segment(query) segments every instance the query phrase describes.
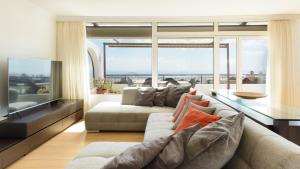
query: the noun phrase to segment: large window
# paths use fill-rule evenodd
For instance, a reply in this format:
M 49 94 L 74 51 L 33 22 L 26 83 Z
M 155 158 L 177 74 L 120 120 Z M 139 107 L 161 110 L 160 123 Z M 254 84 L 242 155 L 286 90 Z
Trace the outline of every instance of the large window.
M 207 91 L 213 88 L 213 52 L 214 44 L 212 38 L 200 38 L 196 39 L 159 39 L 158 43 L 159 47 L 158 52 L 158 80 L 159 86 L 166 86 L 170 84 L 177 85 L 191 85 L 196 88 L 200 90 Z
M 268 50 L 268 44 L 266 39 L 250 38 L 252 37 L 249 38 L 241 39 L 241 56 L 240 54 L 241 63 L 240 68 L 241 66 L 242 82 L 242 90 L 247 91 L 265 92 L 266 90 L 266 74 L 267 70 Z
M 94 39 L 93 42 L 99 46 L 102 52 L 104 63 L 104 73 L 103 78 L 107 81 L 112 83 L 112 90 L 122 91 L 123 87 L 146 86 L 152 86 L 151 75 L 151 39 Z
M 201 23 L 190 22 L 190 23 L 171 22 L 143 23 L 123 23 L 90 23 L 87 27 L 87 35 L 89 39 L 88 43 L 95 49 L 97 57 L 89 57 L 90 73 L 90 77 L 94 77 L 93 89 L 101 89 L 109 87 L 111 91 L 120 93 L 124 87 L 142 87 L 157 86 L 161 87 L 171 85 L 190 85 L 204 92 L 209 93 L 211 89 L 227 89 L 245 91 L 266 92 L 266 83 L 268 47 L 266 38 L 266 33 L 268 26 L 266 22 L 247 22 L 215 23 L 211 22 Z
M 105 76 L 108 79 L 112 80 L 114 84 L 118 84 L 128 86 L 151 86 L 151 44 L 147 46 L 143 46 L 150 42 L 150 40 L 117 40 L 117 43 L 110 44 L 106 44 L 106 48 L 105 61 L 106 65 Z

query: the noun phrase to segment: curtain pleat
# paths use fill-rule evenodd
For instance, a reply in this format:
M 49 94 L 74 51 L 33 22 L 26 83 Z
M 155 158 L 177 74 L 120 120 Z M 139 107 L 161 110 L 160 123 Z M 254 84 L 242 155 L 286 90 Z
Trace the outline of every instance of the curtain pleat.
M 86 44 L 86 28 L 84 23 L 80 22 L 57 22 L 57 59 L 63 62 L 63 97 L 66 99 L 84 99 L 84 105 L 85 111 L 88 110 L 90 103 L 90 99 L 89 94 L 90 96 L 89 83 L 88 62 Z
M 277 20 L 275 21 L 271 21 L 269 27 L 269 32 L 270 52 L 269 57 L 270 55 L 269 64 L 269 88 L 270 102 L 271 106 L 276 108 L 291 107 L 299 106 L 300 104 L 299 102 L 300 100 L 299 96 L 295 95 L 295 88 L 297 87 L 295 81 L 297 77 L 296 76 L 297 72 L 295 72 L 295 60 L 293 52 L 293 37 L 292 24 L 290 20 Z

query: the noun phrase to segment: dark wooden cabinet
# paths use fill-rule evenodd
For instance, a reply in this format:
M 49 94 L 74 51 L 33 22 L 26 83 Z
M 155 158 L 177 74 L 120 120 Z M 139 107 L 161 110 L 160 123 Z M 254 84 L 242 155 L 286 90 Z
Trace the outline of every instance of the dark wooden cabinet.
M 83 100 L 65 100 L 62 102 L 57 104 L 53 104 L 44 108 L 45 109 L 39 109 L 38 113 L 44 113 L 41 119 L 37 117 L 42 114 L 37 114 L 37 116 L 33 116 L 35 112 L 29 116 L 34 118 L 31 121 L 28 117 L 24 116 L 25 120 L 17 119 L 15 122 L 10 121 L 11 124 L 15 123 L 17 127 L 21 126 L 16 122 L 16 121 L 23 122 L 25 121 L 29 124 L 22 124 L 23 126 L 27 126 L 28 128 L 22 130 L 25 131 L 29 128 L 30 129 L 30 135 L 23 138 L 19 138 L 19 136 L 15 138 L 3 138 L 3 134 L 0 140 L 0 169 L 3 169 L 14 162 L 18 159 L 30 152 L 51 138 L 64 130 L 76 122 L 83 118 Z
M 1 162 L 2 160 L 2 167 L 4 168 L 15 161 L 15 160 L 20 158 L 29 152 L 30 152 L 31 148 L 30 147 L 30 141 L 26 139 L 12 146 L 5 150 L 0 153 L 2 157 Z

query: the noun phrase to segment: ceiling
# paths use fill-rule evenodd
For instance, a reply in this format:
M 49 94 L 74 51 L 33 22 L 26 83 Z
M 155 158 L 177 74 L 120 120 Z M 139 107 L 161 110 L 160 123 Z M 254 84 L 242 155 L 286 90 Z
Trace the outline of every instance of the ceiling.
M 282 14 L 300 14 L 300 0 L 29 0 L 41 7 L 46 9 L 58 16 L 212 16 L 235 15 L 259 15 Z

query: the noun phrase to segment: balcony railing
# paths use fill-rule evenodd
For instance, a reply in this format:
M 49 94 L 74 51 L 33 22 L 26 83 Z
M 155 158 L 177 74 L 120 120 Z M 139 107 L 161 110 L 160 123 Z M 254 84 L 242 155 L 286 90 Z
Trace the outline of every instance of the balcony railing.
M 159 84 L 163 84 L 169 82 L 179 83 L 188 82 L 192 84 L 213 84 L 213 80 L 214 76 L 213 74 L 159 74 L 158 76 L 158 80 Z M 147 86 L 151 85 L 152 81 L 151 74 L 112 74 L 110 75 L 106 75 L 106 79 L 107 79 L 113 82 L 113 84 L 126 84 L 130 86 Z M 266 82 L 266 74 L 243 74 L 242 77 L 242 83 L 245 84 L 265 84 Z M 227 84 L 228 82 L 228 78 L 227 74 L 220 74 L 220 83 L 223 84 Z M 230 74 L 229 78 L 230 84 L 235 84 L 236 82 L 236 74 Z

